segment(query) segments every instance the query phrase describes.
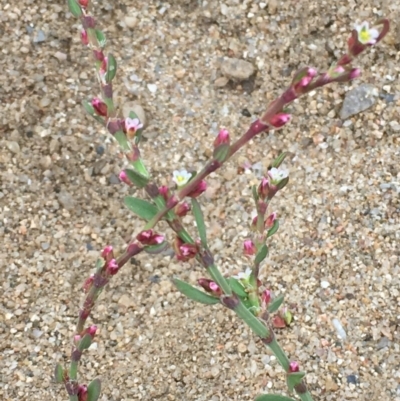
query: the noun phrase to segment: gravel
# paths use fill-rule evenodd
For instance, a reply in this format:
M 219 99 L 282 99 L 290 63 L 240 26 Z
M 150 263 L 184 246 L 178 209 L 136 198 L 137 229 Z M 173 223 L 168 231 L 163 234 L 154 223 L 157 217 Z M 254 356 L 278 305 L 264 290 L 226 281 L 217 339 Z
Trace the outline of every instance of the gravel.
M 324 70 L 341 54 L 353 23 L 390 16 L 393 30 L 383 43 L 360 57 L 361 79 L 351 84 L 336 85 L 314 92 L 288 107 L 294 118 L 287 128 L 259 136 L 208 180 L 209 190 L 201 198 L 212 251 L 223 272 L 238 273 L 249 264 L 240 251 L 252 216 L 251 187 L 281 149 L 291 153 L 284 166 L 290 170 L 290 182 L 271 205 L 280 218 L 281 228 L 270 244 L 270 253 L 260 277 L 275 294 L 284 293 L 295 317 L 291 327 L 278 331 L 278 339 L 292 359 L 299 361 L 315 401 L 383 400 L 399 401 L 400 285 L 399 243 L 400 223 L 400 138 L 397 123 L 400 119 L 400 7 L 398 2 L 346 1 L 200 1 L 145 1 L 95 2 L 94 13 L 120 66 L 115 91 L 120 109 L 130 100 L 147 112 L 142 153 L 156 181 L 168 185 L 173 169 L 192 168 L 199 171 L 212 153 L 212 143 L 219 128 L 226 127 L 236 139 L 288 83 L 295 70 L 309 64 Z M 118 251 L 143 225 L 123 208 L 122 198 L 133 190 L 113 181 L 124 165 L 117 147 L 100 126 L 85 115 L 80 102 L 99 95 L 87 51 L 79 41 L 80 26 L 61 3 L 24 1 L 17 3 L 2 2 L 0 8 L 1 34 L 0 115 L 0 279 L 3 287 L 0 308 L 0 400 L 67 400 L 66 391 L 52 380 L 55 363 L 67 361 L 74 324 L 82 300 L 81 283 L 91 273 L 102 246 L 111 243 Z M 275 359 L 238 319 L 218 306 L 207 308 L 181 297 L 170 282 L 173 276 L 193 283 L 205 273 L 194 263 L 181 264 L 169 255 L 156 257 L 141 256 L 116 276 L 102 294 L 91 321 L 100 328 L 95 344 L 85 353 L 80 371 L 83 382 L 99 376 L 104 384 L 101 400 L 194 400 L 198 401 L 253 400 L 258 393 L 286 391 L 284 376 Z M 373 85 L 379 95 L 368 109 L 343 121 L 338 117 L 347 93 L 364 84 Z M 230 57 L 250 63 L 258 73 L 245 81 L 231 80 L 221 74 L 221 62 Z M 346 331 L 346 341 L 339 337 L 331 321 L 336 318 Z M 188 217 L 184 221 L 192 230 L 194 221 Z M 257 164 L 256 173 L 248 167 Z

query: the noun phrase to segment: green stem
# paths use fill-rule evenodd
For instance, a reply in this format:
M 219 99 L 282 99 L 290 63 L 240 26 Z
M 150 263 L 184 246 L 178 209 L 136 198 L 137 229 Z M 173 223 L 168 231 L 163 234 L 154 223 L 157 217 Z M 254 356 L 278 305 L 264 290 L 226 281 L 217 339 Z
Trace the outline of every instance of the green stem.
M 69 378 L 71 381 L 75 381 L 77 378 L 78 365 L 78 361 L 71 361 L 69 373 Z
M 241 301 L 240 302 L 235 309 L 234 307 L 234 312 L 249 326 L 254 333 L 262 338 L 267 338 L 270 334 L 269 329 L 255 316 L 247 309 Z
M 275 338 L 274 338 L 272 342 L 266 345 L 271 349 L 271 350 L 277 358 L 279 362 L 283 368 L 286 372 L 290 370 L 289 369 L 290 362 L 286 354 L 279 344 Z
M 79 401 L 78 396 L 76 395 L 71 395 L 69 396 L 70 400 L 71 401 Z

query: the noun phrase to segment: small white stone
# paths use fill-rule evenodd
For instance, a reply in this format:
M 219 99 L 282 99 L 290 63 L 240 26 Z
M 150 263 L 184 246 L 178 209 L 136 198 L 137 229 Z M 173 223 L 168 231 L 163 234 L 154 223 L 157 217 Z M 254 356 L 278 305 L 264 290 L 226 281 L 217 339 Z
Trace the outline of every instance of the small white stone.
M 155 84 L 147 84 L 147 87 L 151 93 L 156 93 L 157 89 L 157 85 Z
M 344 341 L 347 337 L 346 333 L 338 319 L 333 319 L 332 322 L 333 325 L 336 330 L 338 335 L 339 335 Z
M 321 281 L 321 287 L 325 289 L 329 287 L 330 285 L 330 283 L 326 281 Z

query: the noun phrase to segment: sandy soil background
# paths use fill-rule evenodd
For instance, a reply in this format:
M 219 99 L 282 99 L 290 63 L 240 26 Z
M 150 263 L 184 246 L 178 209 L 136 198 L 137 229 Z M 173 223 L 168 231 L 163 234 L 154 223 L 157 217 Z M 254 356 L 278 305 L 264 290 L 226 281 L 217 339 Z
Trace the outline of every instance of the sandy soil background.
M 285 293 L 289 303 L 296 305 L 292 326 L 278 333 L 279 341 L 308 374 L 307 381 L 316 401 L 351 400 L 400 401 L 399 223 L 400 203 L 400 81 L 400 4 L 395 1 L 216 1 L 177 0 L 172 2 L 123 0 L 95 2 L 93 10 L 120 65 L 116 89 L 120 106 L 131 100 L 145 108 L 147 124 L 143 154 L 158 183 L 168 184 L 174 168 L 201 167 L 210 155 L 214 134 L 224 125 L 237 138 L 289 81 L 292 71 L 308 63 L 322 70 L 342 54 L 352 24 L 385 16 L 393 20 L 392 32 L 384 42 L 359 58 L 364 75 L 355 83 L 323 88 L 289 107 L 294 121 L 282 131 L 262 135 L 209 179 L 210 189 L 201 197 L 213 250 L 223 271 L 235 273 L 246 268 L 241 252 L 253 208 L 249 189 L 281 150 L 292 152 L 284 166 L 290 170 L 291 182 L 272 204 L 281 218 L 281 229 L 271 242 L 271 251 L 261 277 L 275 293 Z M 0 288 L 0 397 L 5 400 L 67 400 L 65 390 L 52 381 L 54 363 L 67 360 L 71 335 L 81 299 L 80 284 L 92 271 L 100 249 L 110 242 L 119 250 L 142 223 L 122 207 L 122 198 L 131 191 L 117 180 L 124 161 L 105 131 L 85 115 L 79 102 L 98 93 L 87 51 L 80 44 L 78 23 L 66 10 L 66 2 L 24 0 L 19 3 L 0 1 L 0 99 Z M 80 373 L 85 381 L 101 376 L 104 388 L 101 400 L 192 400 L 200 401 L 251 400 L 261 392 L 285 391 L 284 375 L 274 359 L 241 322 L 220 307 L 205 308 L 183 298 L 170 283 L 173 275 L 194 283 L 203 273 L 197 264 L 180 264 L 174 259 L 142 256 L 123 269 L 103 293 L 92 320 L 100 328 L 96 343 L 84 357 Z M 375 87 L 374 103 L 367 111 L 344 120 L 338 118 L 346 93 L 365 82 Z M 245 59 L 256 68 L 256 77 L 240 82 L 226 82 L 220 71 L 224 56 Z M 331 322 L 336 317 L 348 334 L 345 341 L 339 338 Z M 255 166 L 252 172 L 237 176 L 237 170 L 245 161 Z M 185 219 L 189 227 L 194 226 L 191 218 Z

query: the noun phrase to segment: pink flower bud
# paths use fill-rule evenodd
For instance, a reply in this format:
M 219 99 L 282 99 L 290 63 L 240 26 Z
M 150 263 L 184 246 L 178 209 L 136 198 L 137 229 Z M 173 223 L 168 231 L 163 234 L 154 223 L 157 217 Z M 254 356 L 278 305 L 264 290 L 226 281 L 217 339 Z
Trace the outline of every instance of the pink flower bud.
M 163 243 L 165 238 L 164 236 L 153 232 L 153 230 L 149 229 L 151 230 L 147 230 L 143 231 L 137 235 L 136 239 L 144 245 L 155 245 Z
M 79 385 L 78 390 L 77 397 L 78 395 L 78 401 L 87 401 L 88 395 L 87 386 L 85 385 Z
M 263 177 L 257 191 L 258 195 L 261 199 L 266 199 L 268 196 L 270 189 L 269 180 L 265 177 Z
M 105 57 L 103 52 L 100 50 L 93 50 L 93 55 L 95 59 L 96 60 L 101 62 L 103 61 Z
M 79 343 L 82 337 L 79 335 L 74 335 L 73 340 L 74 345 L 77 346 Z
M 189 204 L 185 201 L 179 204 L 175 207 L 175 212 L 179 217 L 183 217 L 189 212 L 191 208 Z
M 271 300 L 271 293 L 268 289 L 264 290 L 261 296 L 261 300 L 264 307 L 266 307 L 269 303 Z
M 222 144 L 228 144 L 230 143 L 230 139 L 229 132 L 225 129 L 221 129 L 218 134 L 214 142 L 214 147 L 217 147 L 221 145 Z
M 175 252 L 177 259 L 181 261 L 187 261 L 190 259 L 194 258 L 198 252 L 198 247 L 196 244 L 192 244 L 184 243 L 178 236 L 173 243 L 173 248 Z
M 299 372 L 300 368 L 298 362 L 294 361 L 292 361 L 291 363 L 290 361 L 289 368 L 289 373 Z
M 108 112 L 107 106 L 104 102 L 97 98 L 94 98 L 91 103 L 97 114 L 101 116 L 107 116 L 107 112 Z
M 94 279 L 94 275 L 93 273 L 90 277 L 86 279 L 82 287 L 83 290 L 86 294 L 89 291 L 92 286 Z
M 163 185 L 164 186 L 160 186 L 158 189 L 160 195 L 163 196 L 164 200 L 167 202 L 169 198 L 169 188 L 167 186 Z
M 207 189 L 207 184 L 205 180 L 201 180 L 197 186 L 197 187 L 192 190 L 187 196 L 194 198 L 198 197 L 201 194 Z
M 79 4 L 84 8 L 87 8 L 89 3 L 89 0 L 79 0 Z
M 264 226 L 267 230 L 268 229 L 272 228 L 277 218 L 277 213 L 275 212 L 271 214 L 270 214 L 265 221 Z
M 132 184 L 127 175 L 126 171 L 124 170 L 122 170 L 119 174 L 119 178 L 121 182 L 123 182 L 129 186 L 132 186 Z
M 107 271 L 110 275 L 114 275 L 118 272 L 119 268 L 119 266 L 116 260 L 114 259 L 112 259 L 108 262 L 107 267 Z
M 95 335 L 97 330 L 97 326 L 95 325 L 93 325 L 91 326 L 86 329 L 86 333 L 90 335 L 91 335 L 92 339 L 93 339 Z
M 282 113 L 278 113 L 271 118 L 269 122 L 272 126 L 276 128 L 280 128 L 286 124 L 290 119 L 291 118 L 290 114 Z
M 244 254 L 247 256 L 251 256 L 255 254 L 256 252 L 256 248 L 252 240 L 248 239 L 249 240 L 245 240 L 243 245 L 244 249 Z
M 350 70 L 349 74 L 349 78 L 350 80 L 355 79 L 361 76 L 361 70 L 358 68 L 354 68 Z
M 222 295 L 222 291 L 218 285 L 213 281 L 209 279 L 205 278 L 200 278 L 198 281 L 199 286 L 200 286 L 207 292 L 217 297 L 219 297 Z
M 81 33 L 81 41 L 83 45 L 87 46 L 89 43 L 88 35 L 86 30 L 82 30 Z
M 101 59 L 101 64 L 99 68 L 99 73 L 103 80 L 104 80 L 104 77 L 107 71 L 107 67 L 108 59 L 107 57 L 103 57 L 102 61 Z
M 113 257 L 113 247 L 111 245 L 107 245 L 102 251 L 101 254 L 102 258 L 106 260 L 107 261 L 111 260 Z
M 313 68 L 307 67 L 307 68 L 300 70 L 299 75 L 295 80 L 293 83 L 295 92 L 300 93 L 302 93 L 304 88 L 306 88 L 317 74 L 317 71 Z

